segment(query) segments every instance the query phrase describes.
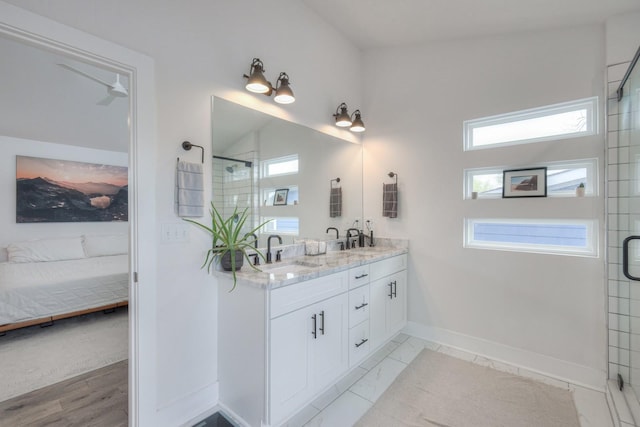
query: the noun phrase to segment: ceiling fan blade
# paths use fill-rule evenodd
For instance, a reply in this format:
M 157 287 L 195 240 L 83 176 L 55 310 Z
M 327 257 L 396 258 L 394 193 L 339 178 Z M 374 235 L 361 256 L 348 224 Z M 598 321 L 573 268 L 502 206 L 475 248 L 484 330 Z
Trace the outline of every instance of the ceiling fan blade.
M 117 98 L 112 95 L 109 95 L 104 98 L 96 103 L 96 105 L 104 106 L 108 106 Z
M 112 85 L 101 80 L 93 76 L 75 68 L 68 65 L 66 64 L 60 63 L 56 65 L 58 65 L 66 69 L 81 75 L 94 81 L 106 86 L 106 87 L 111 89 Z

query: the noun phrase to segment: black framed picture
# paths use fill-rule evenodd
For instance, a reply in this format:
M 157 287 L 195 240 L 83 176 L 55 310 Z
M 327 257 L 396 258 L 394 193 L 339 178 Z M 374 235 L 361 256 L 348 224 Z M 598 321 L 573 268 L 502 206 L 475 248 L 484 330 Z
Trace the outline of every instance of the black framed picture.
M 547 197 L 547 184 L 546 180 L 547 174 L 547 167 L 539 167 L 537 168 L 532 168 L 505 170 L 503 172 L 503 198 L 532 197 Z
M 287 202 L 289 189 L 277 189 L 278 190 L 275 190 L 273 206 L 283 205 L 287 205 Z

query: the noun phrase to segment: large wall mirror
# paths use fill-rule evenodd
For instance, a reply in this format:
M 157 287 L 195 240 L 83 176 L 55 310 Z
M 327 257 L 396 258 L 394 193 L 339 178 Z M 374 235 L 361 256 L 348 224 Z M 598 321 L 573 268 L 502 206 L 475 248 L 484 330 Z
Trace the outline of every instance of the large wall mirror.
M 341 239 L 347 229 L 362 221 L 363 168 L 362 161 L 362 145 L 339 139 L 323 133 L 234 103 L 218 97 L 212 97 L 213 201 L 215 206 L 227 216 L 231 215 L 236 205 L 239 209 L 250 208 L 253 225 L 271 220 L 260 232 L 259 245 L 265 247 L 266 235 L 279 234 L 287 244 L 302 238 L 331 239 L 336 237 L 335 231 L 326 232 L 329 227 L 338 228 Z

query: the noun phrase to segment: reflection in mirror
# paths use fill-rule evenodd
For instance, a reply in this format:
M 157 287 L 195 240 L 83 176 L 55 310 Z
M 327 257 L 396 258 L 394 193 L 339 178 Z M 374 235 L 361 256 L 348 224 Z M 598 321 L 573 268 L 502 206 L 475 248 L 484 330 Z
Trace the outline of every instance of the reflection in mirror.
M 336 233 L 326 234 L 327 227 L 335 227 L 340 230 L 340 237 L 358 220 L 357 227 L 362 229 L 362 145 L 342 140 L 309 128 L 277 118 L 214 96 L 212 102 L 213 184 L 213 203 L 228 217 L 236 206 L 241 209 L 248 208 L 251 212 L 252 224 L 247 224 L 247 229 L 255 227 L 262 221 L 271 220 L 263 229 L 259 238 L 260 247 L 266 244 L 266 235 L 275 234 L 282 236 L 286 243 L 292 243 L 301 238 L 334 239 Z M 333 191 L 334 199 L 329 198 L 333 188 L 340 188 Z

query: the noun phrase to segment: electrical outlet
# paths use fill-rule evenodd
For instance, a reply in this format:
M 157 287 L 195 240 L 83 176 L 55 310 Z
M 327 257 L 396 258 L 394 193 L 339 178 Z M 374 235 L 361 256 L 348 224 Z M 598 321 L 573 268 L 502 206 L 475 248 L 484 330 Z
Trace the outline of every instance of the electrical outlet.
M 178 223 L 165 223 L 161 225 L 161 241 L 166 243 L 189 242 L 189 228 L 188 224 Z

